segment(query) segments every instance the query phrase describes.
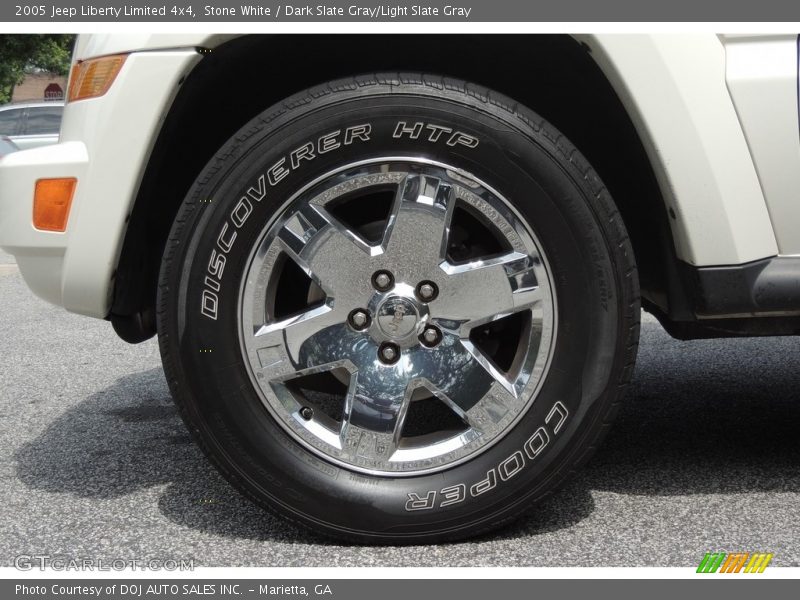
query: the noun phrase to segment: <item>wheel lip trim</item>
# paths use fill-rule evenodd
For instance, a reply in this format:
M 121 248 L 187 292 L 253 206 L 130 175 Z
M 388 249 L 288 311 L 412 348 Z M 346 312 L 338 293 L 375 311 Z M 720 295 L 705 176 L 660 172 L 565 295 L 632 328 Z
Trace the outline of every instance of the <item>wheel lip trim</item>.
M 466 170 L 435 160 L 415 155 L 393 155 L 377 156 L 348 163 L 330 170 L 307 183 L 284 201 L 264 224 L 245 261 L 245 270 L 239 285 L 237 301 L 237 327 L 240 349 L 247 374 L 262 406 L 266 408 L 269 415 L 289 438 L 300 445 L 316 457 L 343 469 L 369 475 L 393 478 L 406 478 L 422 476 L 444 471 L 480 457 L 505 438 L 531 410 L 547 378 L 552 361 L 558 335 L 558 303 L 552 268 L 532 225 L 506 197 L 484 181 Z M 525 228 L 538 252 L 551 297 L 551 327 L 548 350 L 538 378 L 523 407 L 515 416 L 513 420 L 504 426 L 503 430 L 479 448 L 445 464 L 408 471 L 391 471 L 369 468 L 342 460 L 314 447 L 287 426 L 264 397 L 253 368 L 249 365 L 248 350 L 246 346 L 243 316 L 245 307 L 252 310 L 244 295 L 254 258 L 271 229 L 295 200 L 324 181 L 352 169 L 382 163 L 407 163 L 438 168 L 457 176 L 456 180 L 461 186 L 465 180 L 475 182 L 492 195 L 503 201 L 504 206 Z M 456 438 L 478 434 L 472 428 L 436 442 L 434 446 L 447 446 Z M 397 453 L 413 454 L 417 448 L 397 448 Z M 351 372 L 355 367 L 345 358 L 341 361 L 345 369 Z M 338 438 L 330 443 L 333 448 L 342 449 L 341 442 Z M 302 419 L 299 415 L 288 414 L 291 418 Z

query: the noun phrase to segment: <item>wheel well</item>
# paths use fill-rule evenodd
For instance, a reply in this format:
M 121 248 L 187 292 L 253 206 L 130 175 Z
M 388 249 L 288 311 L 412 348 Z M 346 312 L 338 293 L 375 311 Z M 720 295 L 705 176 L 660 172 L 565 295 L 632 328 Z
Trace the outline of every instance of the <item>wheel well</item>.
M 632 239 L 644 299 L 667 313 L 675 313 L 683 303 L 675 267 L 674 248 L 661 195 L 645 151 L 622 104 L 585 46 L 566 35 L 254 35 L 237 38 L 207 53 L 182 84 L 156 142 L 130 219 L 114 283 L 114 293 L 110 318 L 119 336 L 134 343 L 155 334 L 155 299 L 161 254 L 177 210 L 197 175 L 216 152 L 242 125 L 272 104 L 303 89 L 335 78 L 366 72 L 393 71 L 433 72 L 479 83 L 516 99 L 549 120 L 579 148 L 604 180 L 616 202 Z

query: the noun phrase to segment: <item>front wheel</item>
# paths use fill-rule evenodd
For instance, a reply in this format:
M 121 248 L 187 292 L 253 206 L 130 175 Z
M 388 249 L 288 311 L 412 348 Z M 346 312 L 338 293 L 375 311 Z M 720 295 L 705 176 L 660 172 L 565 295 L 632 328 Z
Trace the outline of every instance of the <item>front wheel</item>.
M 376 75 L 335 82 L 303 92 L 264 112 L 232 137 L 202 173 L 185 200 L 171 232 L 161 271 L 158 323 L 160 345 L 170 387 L 186 423 L 211 460 L 230 481 L 256 502 L 320 533 L 367 542 L 434 542 L 473 536 L 513 519 L 556 488 L 588 455 L 609 422 L 632 368 L 638 336 L 639 300 L 635 266 L 627 234 L 607 190 L 579 152 L 546 121 L 504 97 L 469 83 L 434 76 Z

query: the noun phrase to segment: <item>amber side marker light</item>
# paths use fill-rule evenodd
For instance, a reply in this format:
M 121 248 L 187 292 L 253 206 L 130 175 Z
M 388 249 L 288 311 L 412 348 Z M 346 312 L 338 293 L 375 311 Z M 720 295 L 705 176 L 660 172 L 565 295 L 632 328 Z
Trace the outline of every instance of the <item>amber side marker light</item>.
M 36 229 L 47 231 L 65 232 L 72 200 L 77 182 L 76 178 L 55 178 L 53 179 L 40 179 L 36 181 L 33 208 L 33 224 Z
M 69 102 L 103 96 L 108 91 L 125 62 L 127 55 L 111 55 L 78 62 L 72 68 L 69 83 L 68 98 Z

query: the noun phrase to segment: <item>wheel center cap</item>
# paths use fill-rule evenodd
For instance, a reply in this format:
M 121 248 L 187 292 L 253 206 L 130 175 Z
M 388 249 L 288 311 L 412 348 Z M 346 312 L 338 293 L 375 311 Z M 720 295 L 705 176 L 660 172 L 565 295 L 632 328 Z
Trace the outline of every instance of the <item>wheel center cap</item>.
M 397 339 L 405 338 L 416 330 L 419 319 L 419 314 L 414 302 L 404 297 L 398 296 L 391 296 L 382 302 L 378 308 L 376 319 L 379 328 L 387 337 Z

